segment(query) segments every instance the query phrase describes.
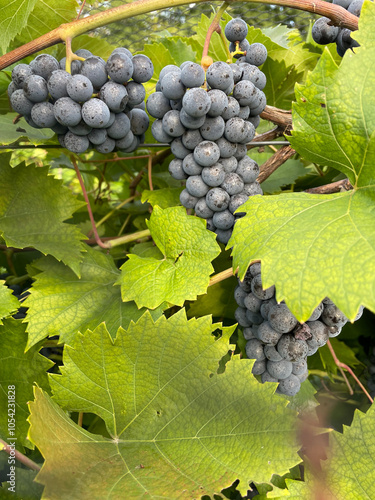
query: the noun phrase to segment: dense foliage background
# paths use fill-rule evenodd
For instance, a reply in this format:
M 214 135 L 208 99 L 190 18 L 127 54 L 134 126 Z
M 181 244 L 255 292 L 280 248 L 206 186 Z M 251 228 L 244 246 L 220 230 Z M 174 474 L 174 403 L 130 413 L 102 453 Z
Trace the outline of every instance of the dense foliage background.
M 278 24 L 285 16 L 279 7 L 271 25 L 258 29 L 258 15 L 270 16 L 274 8 L 259 5 L 247 38 L 265 44 L 269 56 L 262 68 L 267 77 L 267 105 L 293 111 L 293 134 L 286 136 L 297 153 L 262 183 L 265 196 L 256 196 L 245 204 L 246 215 L 237 226 L 228 249 L 217 243 L 202 221 L 182 208 L 178 199 L 183 186 L 169 176 L 167 166 L 172 157 L 168 148 L 146 146 L 155 142 L 149 130 L 143 147 L 128 155 L 93 153 L 73 155 L 61 147 L 50 129 L 33 129 L 10 109 L 7 93 L 13 65 L 0 72 L 0 279 L 0 438 L 8 442 L 8 386 L 16 386 L 16 449 L 22 454 L 16 464 L 16 494 L 8 490 L 9 454 L 0 451 L 0 498 L 47 499 L 157 498 L 285 498 L 374 499 L 374 410 L 361 388 L 350 378 L 351 393 L 327 346 L 308 359 L 310 375 L 298 395 L 290 399 L 274 393 L 276 384 L 260 384 L 251 373 L 252 360 L 245 359 L 245 340 L 234 319 L 236 277 L 211 279 L 232 266 L 243 276 L 251 260 L 261 259 L 264 284 L 276 284 L 278 300 L 284 300 L 299 320 L 304 322 L 322 297 L 329 296 L 351 320 L 361 304 L 367 307 L 360 321 L 346 325 L 339 337 L 330 341 L 340 362 L 349 365 L 371 394 L 375 394 L 373 333 L 375 304 L 374 157 L 374 4 L 365 2 L 356 36 L 362 47 L 339 58 L 334 45 L 325 48 L 314 43 L 311 36 Z M 151 57 L 156 72 L 146 87 L 148 96 L 154 90 L 161 68 L 189 60 L 199 62 L 210 21 L 206 3 L 142 16 L 135 31 L 154 34 L 145 42 L 134 39 L 134 20 L 119 22 L 73 40 L 73 49 L 85 48 L 106 59 L 118 44 Z M 75 18 L 80 7 L 75 0 L 18 0 L 0 8 L 0 47 L 3 54 Z M 97 247 L 74 165 L 75 161 L 81 172 L 101 239 L 110 244 L 108 249 Z M 348 178 L 354 189 L 333 194 L 309 194 L 304 191 Z M 262 166 L 280 147 L 268 146 L 249 150 L 249 155 Z M 213 32 L 209 54 L 216 62 L 228 57 L 219 35 Z M 83 15 L 114 6 L 116 2 L 87 3 Z M 65 49 L 62 44 L 42 50 L 61 59 Z M 296 26 L 307 26 L 311 16 L 301 12 L 294 18 Z M 265 119 L 258 130 L 261 134 L 275 126 Z M 240 1 L 230 14 L 242 13 Z M 231 17 L 225 13 L 222 28 Z M 20 306 L 26 318 L 17 316 Z

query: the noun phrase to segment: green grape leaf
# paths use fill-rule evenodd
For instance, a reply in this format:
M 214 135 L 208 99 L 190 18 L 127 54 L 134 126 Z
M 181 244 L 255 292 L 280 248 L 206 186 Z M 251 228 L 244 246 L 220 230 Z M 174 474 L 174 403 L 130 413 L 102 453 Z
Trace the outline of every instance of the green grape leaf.
M 5 286 L 5 281 L 0 280 L 0 325 L 2 325 L 2 319 L 17 311 L 20 306 L 18 299 L 12 294 L 12 290 Z
M 28 348 L 47 336 L 60 335 L 60 342 L 71 343 L 78 330 L 83 331 L 89 328 L 95 328 L 100 322 L 105 321 L 108 331 L 114 336 L 119 326 L 127 327 L 132 319 L 135 320 L 142 315 L 144 311 L 138 309 L 134 302 L 122 303 L 120 287 L 113 286 L 120 274 L 111 257 L 88 247 L 81 266 L 81 278 L 77 277 L 70 268 L 50 257 L 43 258 L 34 263 L 34 267 L 42 271 L 35 276 L 35 281 L 25 302 L 25 306 L 29 307 L 27 315 L 29 339 Z M 157 318 L 162 312 L 159 308 L 155 313 Z
M 4 54 L 5 53 L 10 43 L 15 37 L 26 26 L 30 14 L 38 0 L 14 0 L 10 2 L 3 2 L 0 6 L 0 47 Z
M 149 202 L 153 207 L 156 205 L 163 209 L 173 206 L 181 205 L 179 197 L 181 192 L 184 188 L 180 187 L 178 188 L 164 188 L 152 191 L 148 190 L 143 190 L 141 199 L 142 203 Z
M 63 222 L 85 204 L 77 200 L 68 188 L 62 186 L 62 182 L 48 174 L 48 167 L 25 166 L 25 163 L 13 168 L 8 164 L 7 157 L 0 155 L 0 233 L 8 246 L 19 248 L 31 246 L 45 254 L 51 254 L 57 259 L 62 261 L 73 269 L 78 275 L 84 247 L 80 240 L 85 237 L 76 226 Z
M 159 259 L 163 257 L 163 255 L 153 242 L 149 241 L 145 242 L 142 242 L 137 244 L 131 248 L 130 253 L 137 255 L 140 257 L 151 257 L 157 259 Z
M 233 246 L 234 270 L 238 265 L 242 279 L 250 262 L 259 258 L 262 262 L 262 281 L 264 288 L 276 284 L 277 301 L 285 300 L 291 310 L 299 321 L 306 321 L 314 309 L 324 297 L 328 296 L 350 320 L 354 319 L 361 304 L 375 312 L 375 284 L 372 278 L 375 274 L 375 238 L 373 213 L 375 204 L 375 193 L 370 188 L 329 195 L 315 195 L 304 193 L 282 194 L 270 197 L 253 196 L 241 207 L 241 211 L 246 212 L 246 216 L 237 221 L 228 248 Z
M 29 126 L 23 118 L 16 124 L 12 122 L 18 115 L 15 113 L 7 113 L 0 115 L 0 143 L 3 145 L 7 145 L 15 142 L 21 138 L 26 137 L 30 140 L 31 143 L 36 145 L 44 142 L 52 138 L 56 134 L 50 129 L 45 128 L 43 129 L 37 129 Z
M 283 109 L 290 109 L 292 100 L 294 99 L 294 88 L 297 81 L 301 80 L 303 74 L 302 72 L 298 72 L 294 65 L 287 66 L 284 59 L 280 60 L 276 60 L 268 57 L 266 61 L 262 66 L 262 70 L 265 74 L 267 78 L 267 84 L 264 89 L 267 100 L 267 104 L 273 106 Z
M 230 347 L 228 340 L 233 330 L 212 322 L 210 317 L 187 320 L 183 309 L 168 319 L 164 317 L 154 322 L 148 311 L 126 331 L 119 329 L 116 340 L 112 340 L 104 325 L 77 337 L 73 347 L 65 347 L 63 375 L 51 376 L 54 402 L 37 388 L 35 402 L 30 404 L 30 437 L 45 458 L 45 463 L 36 480 L 45 486 L 45 496 L 52 500 L 89 497 L 93 499 L 122 498 L 125 490 L 129 498 L 155 497 L 189 499 L 215 494 L 238 478 L 241 491 L 245 493 L 250 479 L 267 483 L 275 472 L 281 474 L 300 462 L 295 433 L 296 413 L 286 407 L 286 402 L 274 394 L 274 388 L 258 383 L 251 373 L 252 361 L 233 357 L 222 374 L 217 374 L 218 364 Z M 76 425 L 56 403 L 66 409 L 93 412 L 105 420 L 111 439 L 91 434 Z M 218 339 L 211 334 L 219 328 L 224 334 Z M 56 475 L 56 470 L 63 470 L 64 474 Z
M 8 319 L 0 327 L 0 407 L 4 409 L 0 414 L 0 435 L 2 439 L 15 438 L 17 448 L 24 446 L 31 447 L 31 442 L 26 438 L 29 426 L 27 421 L 28 413 L 27 402 L 32 399 L 33 394 L 32 385 L 35 381 L 42 389 L 49 390 L 49 385 L 46 372 L 54 363 L 38 353 L 40 347 L 35 347 L 24 353 L 27 339 L 26 326 L 22 324 L 20 320 Z M 8 428 L 8 412 L 15 420 L 14 434 L 10 434 Z M 7 400 L 15 395 L 15 401 Z M 7 403 L 15 403 L 14 408 Z
M 178 37 L 167 37 L 169 38 L 164 38 L 162 42 L 176 63 L 177 66 L 180 66 L 183 62 L 188 61 L 196 62 L 197 54 L 188 43 L 184 40 Z
M 29 16 L 27 24 L 22 31 L 20 31 L 12 45 L 18 47 L 39 37 L 58 27 L 62 24 L 72 22 L 77 16 L 77 10 L 78 2 L 75 0 L 64 0 L 63 2 L 59 0 L 37 0 L 34 7 Z
M 374 468 L 375 458 L 374 438 L 375 432 L 375 409 L 373 404 L 365 414 L 356 409 L 353 421 L 350 427 L 345 426 L 342 434 L 336 431 L 331 432 L 329 437 L 328 460 L 321 462 L 325 479 L 325 485 L 327 490 L 338 500 L 373 500 L 375 496 Z
M 315 70 L 308 76 L 305 84 L 296 87 L 296 102 L 293 106 L 293 133 L 290 141 L 293 147 L 305 158 L 313 162 L 335 168 L 345 174 L 353 185 L 358 188 L 375 184 L 375 94 L 372 90 L 375 80 L 375 46 L 371 39 L 375 20 L 375 5 L 371 4 L 361 14 L 359 35 L 363 45 L 355 52 L 347 51 L 340 66 L 336 64 L 328 50 L 325 50 Z
M 234 298 L 234 293 L 235 289 L 238 285 L 238 280 L 234 277 L 221 282 L 220 282 L 208 287 L 207 293 L 198 297 L 196 301 L 192 302 L 187 313 L 189 317 L 199 317 L 210 314 L 214 317 L 223 317 L 233 319 L 235 319 L 234 313 L 238 306 Z
M 2 489 L 0 489 L 2 500 L 37 500 L 41 499 L 43 491 L 43 487 L 34 481 L 36 474 L 36 472 L 32 470 L 27 470 L 20 467 L 15 467 L 15 484 L 14 489 L 8 489 L 11 485 L 7 482 L 2 483 Z M 7 465 L 6 470 L 8 474 L 10 465 Z
M 167 65 L 172 64 L 176 65 L 176 62 L 163 43 L 155 43 L 151 44 L 146 44 L 142 50 L 142 54 L 146 55 L 152 60 L 154 68 L 154 72 L 153 76 L 148 83 L 155 85 L 159 79 L 159 75 L 162 69 Z
M 209 282 L 209 276 L 213 270 L 211 262 L 220 252 L 220 246 L 215 242 L 216 235 L 206 230 L 204 221 L 195 217 L 188 216 L 184 207 L 172 207 L 164 210 L 159 207 L 155 206 L 148 224 L 151 234 L 155 243 L 164 256 L 162 260 L 151 258 L 142 258 L 135 255 L 129 255 L 129 260 L 123 264 L 121 276 L 117 283 L 121 285 L 122 300 L 126 301 L 134 300 L 139 307 L 155 308 L 165 301 L 173 304 L 182 306 L 185 300 L 195 300 L 197 295 L 205 293 Z

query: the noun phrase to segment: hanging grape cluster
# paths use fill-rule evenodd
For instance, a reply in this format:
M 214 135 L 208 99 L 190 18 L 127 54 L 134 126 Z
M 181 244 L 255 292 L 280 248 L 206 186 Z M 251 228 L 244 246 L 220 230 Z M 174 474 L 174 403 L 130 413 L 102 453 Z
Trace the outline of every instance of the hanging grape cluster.
M 230 49 L 238 60 L 232 64 L 221 61 L 210 63 L 206 73 L 198 63 L 186 61 L 179 67 L 172 65 L 165 66 L 160 73 L 155 92 L 147 100 L 147 110 L 152 117 L 156 118 L 151 127 L 154 138 L 161 143 L 169 143 L 175 158 L 169 163 L 169 172 L 174 179 L 187 182 L 180 196 L 181 205 L 195 210 L 196 215 L 207 220 L 207 228 L 216 232 L 218 241 L 225 244 L 229 241 L 235 221 L 241 214 L 233 214 L 250 196 L 263 193 L 256 179 L 260 171 L 257 163 L 248 156 L 246 144 L 252 140 L 260 120 L 259 116 L 266 106 L 266 98 L 263 92 L 267 79 L 259 67 L 267 59 L 267 51 L 263 44 L 257 43 L 250 44 L 246 39 L 248 29 L 246 23 L 240 19 L 233 19 L 226 25 L 225 34 L 230 43 Z
M 284 302 L 278 303 L 275 297 L 275 287 L 273 286 L 264 290 L 262 286 L 261 269 L 260 263 L 253 263 L 248 269 L 243 281 L 240 281 L 235 291 L 235 299 L 238 305 L 235 315 L 236 319 L 243 330 L 244 339 L 247 340 L 246 353 L 248 357 L 255 360 L 252 371 L 254 375 L 260 375 L 262 382 L 278 382 L 278 392 L 292 397 L 300 390 L 301 384 L 308 376 L 307 357 L 312 355 L 331 338 L 339 335 L 343 326 L 349 321 L 346 317 L 330 299 L 326 298 L 318 305 L 306 323 L 299 323 Z M 360 319 L 363 311 L 362 306 L 354 320 Z
M 61 145 L 73 153 L 82 153 L 91 147 L 102 153 L 109 153 L 115 150 L 130 152 L 135 150 L 144 139 L 144 135 L 149 125 L 149 121 L 144 102 L 146 92 L 143 83 L 149 81 L 153 74 L 153 64 L 147 56 L 140 54 L 133 56 L 127 48 L 116 48 L 106 62 L 85 49 L 79 49 L 75 54 L 82 60 L 72 60 L 70 73 L 66 71 L 66 57 L 58 61 L 52 56 L 47 54 L 38 55 L 30 64 L 17 64 L 12 71 L 12 80 L 8 88 L 8 93 L 13 110 L 23 116 L 29 125 L 35 128 L 50 128 L 55 132 Z
M 332 24 L 332 21 L 326 17 L 322 17 L 316 20 L 312 28 L 312 37 L 315 42 L 319 44 L 324 45 L 331 43 L 336 43 L 337 52 L 342 58 L 348 49 L 352 49 L 360 45 L 351 36 L 352 31 L 347 28 L 340 28 Z M 355 16 L 359 18 L 361 11 L 364 0 L 333 0 L 333 4 L 339 5 Z

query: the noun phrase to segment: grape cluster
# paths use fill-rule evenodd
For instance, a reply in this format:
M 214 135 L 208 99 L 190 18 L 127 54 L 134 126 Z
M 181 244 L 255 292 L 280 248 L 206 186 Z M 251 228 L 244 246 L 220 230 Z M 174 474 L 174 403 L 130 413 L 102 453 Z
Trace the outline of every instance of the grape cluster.
M 243 281 L 240 281 L 235 291 L 235 298 L 238 305 L 235 314 L 236 320 L 243 329 L 243 337 L 247 340 L 246 351 L 248 357 L 256 360 L 253 366 L 252 374 L 261 376 L 261 382 L 279 382 L 277 392 L 291 396 L 295 395 L 299 391 L 301 384 L 308 376 L 307 357 L 313 354 L 331 338 L 338 336 L 348 320 L 345 316 L 330 299 L 326 298 L 318 305 L 306 323 L 299 323 L 284 302 L 278 303 L 275 298 L 275 287 L 273 286 L 264 290 L 262 286 L 261 269 L 260 263 L 253 263 L 248 269 Z M 361 317 L 364 308 L 361 308 L 355 320 Z
M 312 28 L 312 37 L 316 43 L 323 45 L 336 42 L 337 53 L 342 57 L 348 49 L 352 49 L 359 46 L 358 42 L 351 38 L 351 30 L 347 28 L 341 28 L 334 26 L 329 18 L 325 17 L 320 17 L 314 24 Z M 339 5 L 355 16 L 359 17 L 364 0 L 333 0 L 333 4 Z
M 153 64 L 147 56 L 140 54 L 133 56 L 127 48 L 116 48 L 106 62 L 85 49 L 79 49 L 75 54 L 83 60 L 72 60 L 71 73 L 66 71 L 66 57 L 58 61 L 52 56 L 47 54 L 38 55 L 30 64 L 19 64 L 12 70 L 12 81 L 9 85 L 8 92 L 12 108 L 24 117 L 29 125 L 36 128 L 50 128 L 55 132 L 61 145 L 73 153 L 83 153 L 91 146 L 101 153 L 110 153 L 116 149 L 126 152 L 134 151 L 144 139 L 144 134 L 149 125 L 149 119 L 145 109 L 145 90 L 143 83 L 149 81 L 153 74 Z
M 186 187 L 179 196 L 183 206 L 195 210 L 196 215 L 207 220 L 207 228 L 216 232 L 218 241 L 226 244 L 230 238 L 235 220 L 242 214 L 233 214 L 250 196 L 263 193 L 256 179 L 260 171 L 257 163 L 248 156 L 246 144 L 252 140 L 260 120 L 259 116 L 266 106 L 266 97 L 262 90 L 266 83 L 266 77 L 258 67 L 266 61 L 267 49 L 260 43 L 249 44 L 245 37 L 248 29 L 246 23 L 240 19 L 234 19 L 226 25 L 225 34 L 231 44 L 231 48 L 235 53 L 238 46 L 241 53 L 236 63 L 211 62 L 206 73 L 199 64 L 189 61 L 185 62 L 179 67 L 172 65 L 165 66 L 160 73 L 155 92 L 148 98 L 146 106 L 150 115 L 155 118 L 151 128 L 154 138 L 161 143 L 170 143 L 175 158 L 169 164 L 169 172 L 174 179 L 186 182 Z

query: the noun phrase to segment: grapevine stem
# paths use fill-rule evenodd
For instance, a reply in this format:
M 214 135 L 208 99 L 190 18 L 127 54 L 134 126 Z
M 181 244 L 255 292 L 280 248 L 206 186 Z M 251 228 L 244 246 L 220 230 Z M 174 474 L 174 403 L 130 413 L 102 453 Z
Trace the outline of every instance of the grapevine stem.
M 79 412 L 78 414 L 78 418 L 77 425 L 81 427 L 83 426 L 83 412 Z
M 20 452 L 20 451 L 16 450 L 12 450 L 10 446 L 5 441 L 0 438 L 0 442 L 3 446 L 3 451 L 4 451 L 10 455 L 10 454 L 14 452 L 14 455 L 17 460 L 27 467 L 33 470 L 38 471 L 40 470 L 40 466 Z
M 80 17 L 86 2 L 86 0 L 83 0 L 83 1 L 78 14 L 76 19 L 77 21 Z
M 338 359 L 330 341 L 328 340 L 327 344 L 335 363 L 339 368 L 339 369 L 342 368 L 349 372 L 350 374 L 354 379 L 360 387 L 372 404 L 374 402 L 373 398 L 370 395 L 358 378 L 353 371 L 349 366 L 343 363 Z
M 105 248 L 113 248 L 113 247 L 122 245 L 127 243 L 132 242 L 145 237 L 151 236 L 151 232 L 147 229 L 138 232 L 127 235 L 122 236 L 108 241 L 107 244 L 108 246 Z
M 221 29 L 220 28 L 219 33 L 220 37 L 224 46 L 225 50 L 227 54 L 227 63 L 230 64 L 232 63 L 232 55 L 229 49 L 229 48 L 225 35 Z
M 211 39 L 213 32 L 217 30 L 217 28 L 221 28 L 220 27 L 219 23 L 222 15 L 225 11 L 229 5 L 229 3 L 224 1 L 215 15 L 213 20 L 211 24 L 208 29 L 203 48 L 202 55 L 202 59 L 208 55 L 209 47 Z
M 148 176 L 149 188 L 152 192 L 153 191 L 152 174 L 152 158 L 151 154 L 148 158 Z
M 97 229 L 91 208 L 88 196 L 84 184 L 83 180 L 76 161 L 72 155 L 71 159 L 78 179 L 81 187 L 84 198 L 86 202 L 90 220 L 91 222 L 95 240 L 98 245 L 102 248 L 107 249 L 109 248 L 109 243 L 103 243 L 98 234 Z
M 211 286 L 231 277 L 234 275 L 233 268 L 231 267 L 213 276 L 210 280 L 208 286 Z
M 173 7 L 189 4 L 192 0 L 137 0 L 111 9 L 64 24 L 34 40 L 0 57 L 0 70 L 28 56 L 53 45 L 66 41 L 68 37 L 73 38 L 95 29 L 123 19 L 131 18 L 138 15 Z M 358 18 L 341 7 L 322 0 L 241 0 L 244 2 L 261 3 L 275 5 L 279 5 L 299 9 L 330 18 L 336 26 L 348 28 L 353 31 L 358 29 Z M 205 0 L 195 0 L 196 5 L 207 1 Z

